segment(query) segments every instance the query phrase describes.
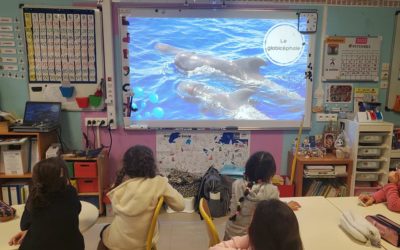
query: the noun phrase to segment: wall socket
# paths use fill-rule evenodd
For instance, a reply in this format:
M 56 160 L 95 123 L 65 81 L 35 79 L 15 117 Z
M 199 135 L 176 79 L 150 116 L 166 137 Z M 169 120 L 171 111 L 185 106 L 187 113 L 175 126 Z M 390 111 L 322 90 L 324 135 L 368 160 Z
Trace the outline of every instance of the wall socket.
M 337 121 L 337 114 L 333 113 L 316 113 L 316 121 L 321 122 Z
M 85 126 L 94 126 L 99 127 L 97 126 L 103 127 L 109 126 L 108 125 L 108 119 L 105 117 L 99 118 L 101 117 L 88 117 L 86 118 L 85 119 Z M 103 121 L 103 124 L 100 126 L 100 125 Z

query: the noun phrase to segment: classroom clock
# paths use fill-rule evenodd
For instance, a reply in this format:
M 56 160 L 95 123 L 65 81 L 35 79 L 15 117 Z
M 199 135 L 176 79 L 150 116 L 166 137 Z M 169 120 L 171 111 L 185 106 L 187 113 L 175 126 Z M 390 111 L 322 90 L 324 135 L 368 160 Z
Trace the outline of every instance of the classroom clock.
M 299 12 L 298 15 L 298 31 L 302 33 L 313 33 L 317 31 L 318 13 L 316 12 Z

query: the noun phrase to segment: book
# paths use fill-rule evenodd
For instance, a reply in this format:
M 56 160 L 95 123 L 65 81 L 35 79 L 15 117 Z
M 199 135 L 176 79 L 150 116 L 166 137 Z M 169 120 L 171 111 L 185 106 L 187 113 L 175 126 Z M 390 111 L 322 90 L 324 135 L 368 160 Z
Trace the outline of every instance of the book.
M 11 205 L 15 205 L 19 204 L 18 199 L 18 197 L 17 186 L 11 185 L 9 186 L 10 196 Z
M 8 186 L 3 186 L 1 187 L 2 191 L 2 199 L 6 204 L 11 205 L 10 201 L 10 197 L 9 190 Z
M 307 165 L 306 164 L 305 169 L 310 170 L 332 170 L 335 168 L 331 165 Z

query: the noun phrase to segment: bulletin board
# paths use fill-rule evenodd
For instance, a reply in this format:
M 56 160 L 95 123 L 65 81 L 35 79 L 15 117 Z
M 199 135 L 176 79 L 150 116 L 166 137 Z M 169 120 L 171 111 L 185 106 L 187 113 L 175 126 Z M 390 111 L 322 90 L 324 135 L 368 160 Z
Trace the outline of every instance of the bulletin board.
M 331 36 L 326 38 L 324 45 L 323 73 L 322 80 L 325 81 L 360 81 L 377 82 L 379 79 L 378 74 L 379 70 L 381 45 L 382 37 L 345 37 Z
M 387 107 L 392 110 L 396 112 L 400 112 L 400 10 L 396 14 L 396 22 L 395 27 L 393 49 L 391 66 L 390 75 L 389 89 L 388 90 Z
M 29 93 L 31 101 L 61 101 L 64 110 L 97 110 L 103 108 L 105 92 L 103 81 L 104 71 L 101 18 L 101 13 L 98 9 L 88 8 L 49 8 L 24 6 L 22 9 L 24 21 L 26 47 Z

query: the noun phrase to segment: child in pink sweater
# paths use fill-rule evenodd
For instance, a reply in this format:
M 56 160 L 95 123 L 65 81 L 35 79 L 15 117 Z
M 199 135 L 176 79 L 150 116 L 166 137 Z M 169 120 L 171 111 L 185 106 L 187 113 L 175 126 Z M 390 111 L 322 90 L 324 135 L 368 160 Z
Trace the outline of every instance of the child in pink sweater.
M 389 183 L 387 184 L 381 189 L 371 195 L 366 195 L 362 194 L 358 197 L 365 205 L 369 206 L 375 203 L 387 202 L 388 209 L 394 212 L 400 212 L 400 199 L 399 195 L 400 185 L 400 171 L 390 171 L 388 178 Z
M 232 237 L 230 240 L 222 242 L 210 248 L 209 250 L 222 250 L 226 249 L 231 250 L 263 250 L 267 249 L 282 250 L 303 250 L 302 242 L 300 237 L 298 221 L 292 209 L 285 203 L 277 199 L 268 199 L 259 202 L 256 208 L 250 225 L 248 229 L 248 235 Z

